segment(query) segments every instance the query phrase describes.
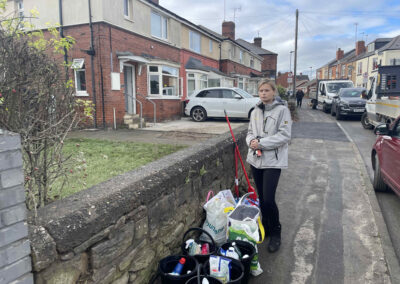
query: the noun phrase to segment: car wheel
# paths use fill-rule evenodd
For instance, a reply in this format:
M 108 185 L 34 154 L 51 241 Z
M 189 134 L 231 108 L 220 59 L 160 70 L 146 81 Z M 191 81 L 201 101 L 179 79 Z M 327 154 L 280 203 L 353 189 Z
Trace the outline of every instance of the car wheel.
M 373 127 L 372 123 L 371 125 L 368 118 L 367 112 L 364 112 L 361 118 L 361 123 L 364 129 L 372 129 Z
M 341 115 L 339 110 L 337 110 L 336 113 L 336 118 L 337 120 L 341 120 L 343 118 L 342 115 Z
M 326 103 L 323 103 L 323 111 L 326 113 L 328 113 L 328 109 Z
M 336 113 L 332 110 L 334 110 L 334 108 L 332 104 L 331 111 L 332 112 L 330 112 L 332 116 L 335 116 Z
M 193 120 L 197 122 L 201 122 L 205 120 L 206 120 L 207 116 L 206 110 L 202 107 L 194 107 L 191 113 L 191 116 Z
M 378 157 L 376 154 L 374 160 L 375 161 L 374 174 L 373 186 L 375 191 L 384 192 L 388 191 L 388 187 L 387 186 L 384 182 L 381 175 L 381 171 Z

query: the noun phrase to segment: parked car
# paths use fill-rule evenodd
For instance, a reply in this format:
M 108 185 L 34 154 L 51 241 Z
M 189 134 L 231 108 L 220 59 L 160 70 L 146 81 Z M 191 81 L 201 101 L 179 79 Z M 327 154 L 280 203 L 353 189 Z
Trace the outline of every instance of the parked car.
M 331 109 L 331 115 L 334 116 L 336 115 L 336 119 L 339 120 L 345 116 L 357 116 L 361 118 L 362 115 L 365 111 L 366 99 L 362 98 L 361 93 L 366 89 L 362 88 L 341 88 L 337 95 L 333 97 Z
M 207 88 L 195 93 L 186 100 L 185 114 L 192 117 L 194 121 L 200 122 L 205 120 L 209 117 L 225 117 L 224 110 L 226 110 L 229 117 L 240 118 L 249 118 L 252 111 L 259 100 L 259 97 L 254 97 L 241 89 L 237 88 L 232 88 L 216 87 L 214 88 Z
M 396 194 L 400 196 L 400 117 L 398 117 L 396 121 L 389 126 L 388 124 L 381 124 L 376 127 L 374 131 L 378 136 L 373 148 L 371 156 L 372 165 L 374 170 L 374 177 L 373 186 L 376 191 L 387 191 L 390 187 Z

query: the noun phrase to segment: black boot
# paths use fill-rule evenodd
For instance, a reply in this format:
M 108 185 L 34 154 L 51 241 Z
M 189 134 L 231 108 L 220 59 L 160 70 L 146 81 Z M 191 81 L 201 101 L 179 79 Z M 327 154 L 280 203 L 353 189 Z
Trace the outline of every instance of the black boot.
M 281 243 L 281 227 L 279 224 L 278 226 L 274 228 L 271 232 L 271 235 L 270 240 L 268 246 L 268 251 L 271 253 L 273 253 L 279 250 Z

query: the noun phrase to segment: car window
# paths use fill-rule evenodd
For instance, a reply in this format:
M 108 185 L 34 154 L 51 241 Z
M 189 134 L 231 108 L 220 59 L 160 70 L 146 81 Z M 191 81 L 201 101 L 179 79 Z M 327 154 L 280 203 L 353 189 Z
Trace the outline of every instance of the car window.
M 344 90 L 346 91 L 342 91 L 340 95 L 342 97 L 349 97 L 356 98 L 361 96 L 361 90 Z
M 245 91 L 241 89 L 237 88 L 235 88 L 235 91 L 241 95 L 242 97 L 247 98 L 253 98 L 255 97 Z
M 328 83 L 327 86 L 327 91 L 330 93 L 338 93 L 341 88 L 349 88 L 353 87 L 353 83 L 351 82 L 342 82 L 340 83 Z
M 201 92 L 195 97 L 213 98 L 220 98 L 219 90 L 205 90 Z
M 224 90 L 226 89 L 222 90 L 222 98 L 227 99 L 233 99 L 235 94 L 232 90 Z

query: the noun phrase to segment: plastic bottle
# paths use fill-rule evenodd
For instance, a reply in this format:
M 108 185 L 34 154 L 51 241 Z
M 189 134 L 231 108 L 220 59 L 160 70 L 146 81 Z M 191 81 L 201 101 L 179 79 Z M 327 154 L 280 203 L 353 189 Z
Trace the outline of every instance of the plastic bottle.
M 232 246 L 235 250 L 239 257 L 240 260 L 242 258 L 242 254 L 240 250 L 236 244 L 236 242 L 232 242 Z
M 181 258 L 178 263 L 175 267 L 173 271 L 174 272 L 168 273 L 171 275 L 179 276 L 181 273 L 184 265 L 186 261 L 186 259 L 185 258 Z
M 208 243 L 204 243 L 202 246 L 201 250 L 201 254 L 203 255 L 207 255 L 209 252 L 209 245 Z
M 239 260 L 239 256 L 236 252 L 234 248 L 235 247 L 229 247 L 226 253 L 226 256 Z

